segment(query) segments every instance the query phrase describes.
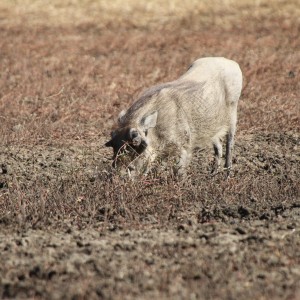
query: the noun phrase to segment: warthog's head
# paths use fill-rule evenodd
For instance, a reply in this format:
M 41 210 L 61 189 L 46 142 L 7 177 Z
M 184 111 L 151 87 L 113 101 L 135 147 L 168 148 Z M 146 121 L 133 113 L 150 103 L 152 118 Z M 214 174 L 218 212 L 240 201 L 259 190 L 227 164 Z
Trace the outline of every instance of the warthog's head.
M 132 160 L 143 152 L 144 152 L 147 147 L 149 143 L 148 138 L 148 129 L 156 127 L 157 115 L 157 110 L 148 114 L 144 115 L 141 119 L 136 122 L 129 122 L 136 124 L 133 126 L 122 126 L 122 117 L 125 115 L 122 112 L 119 117 L 119 123 L 120 127 L 111 133 L 111 140 L 104 145 L 107 147 L 112 147 L 114 152 L 113 159 L 113 167 L 116 167 L 120 161 L 124 158 Z

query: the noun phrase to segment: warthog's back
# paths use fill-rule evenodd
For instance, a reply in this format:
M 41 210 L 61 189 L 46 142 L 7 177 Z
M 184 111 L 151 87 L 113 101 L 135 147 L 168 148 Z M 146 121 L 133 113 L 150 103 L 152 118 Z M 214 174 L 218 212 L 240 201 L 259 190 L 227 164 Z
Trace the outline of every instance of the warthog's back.
M 194 104 L 199 103 L 210 102 L 211 105 L 216 105 L 215 101 L 222 99 L 232 104 L 237 102 L 240 96 L 242 85 L 242 74 L 238 64 L 231 60 L 220 57 L 209 57 L 196 60 L 190 67 L 187 72 L 178 79 L 174 81 L 152 87 L 144 91 L 139 98 L 128 110 L 126 114 L 126 119 L 131 119 L 133 114 L 136 115 L 140 109 L 145 110 L 146 107 L 151 106 L 158 106 L 166 108 L 170 105 L 170 101 L 174 101 L 181 105 L 190 105 L 192 101 Z
M 235 102 L 239 99 L 242 87 L 242 73 L 238 64 L 234 61 L 221 57 L 208 57 L 206 58 L 201 58 L 195 61 L 190 67 L 187 72 L 178 79 L 178 81 L 188 81 L 205 82 L 207 87 L 211 87 L 213 90 L 217 84 L 217 88 L 220 84 L 222 89 L 225 89 L 227 101 Z

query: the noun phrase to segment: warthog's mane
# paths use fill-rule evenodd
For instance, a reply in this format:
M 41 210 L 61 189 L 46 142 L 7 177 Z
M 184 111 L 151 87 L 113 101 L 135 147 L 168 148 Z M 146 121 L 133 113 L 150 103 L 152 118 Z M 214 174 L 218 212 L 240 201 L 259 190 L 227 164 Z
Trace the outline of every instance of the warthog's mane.
M 183 81 L 178 80 L 154 86 L 142 92 L 138 99 L 128 110 L 122 121 L 124 127 L 132 118 L 135 114 L 136 116 L 140 110 L 140 109 L 147 110 L 147 108 L 154 108 L 154 106 L 157 110 L 160 106 L 159 95 L 165 88 L 167 95 L 167 97 L 173 100 L 179 106 L 181 106 L 180 99 L 182 100 L 185 99 L 189 101 L 197 102 L 202 96 L 205 83 L 204 82 L 188 81 Z

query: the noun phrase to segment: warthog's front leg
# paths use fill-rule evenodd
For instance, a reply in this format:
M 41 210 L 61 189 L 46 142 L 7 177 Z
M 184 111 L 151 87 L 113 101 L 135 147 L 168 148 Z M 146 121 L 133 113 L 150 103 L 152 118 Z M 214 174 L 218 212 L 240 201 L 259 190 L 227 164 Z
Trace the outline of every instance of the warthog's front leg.
M 191 150 L 186 148 L 182 148 L 181 150 L 180 159 L 178 164 L 178 168 L 177 173 L 178 175 L 183 177 L 186 176 L 186 171 L 187 167 L 190 163 L 192 154 L 192 151 Z

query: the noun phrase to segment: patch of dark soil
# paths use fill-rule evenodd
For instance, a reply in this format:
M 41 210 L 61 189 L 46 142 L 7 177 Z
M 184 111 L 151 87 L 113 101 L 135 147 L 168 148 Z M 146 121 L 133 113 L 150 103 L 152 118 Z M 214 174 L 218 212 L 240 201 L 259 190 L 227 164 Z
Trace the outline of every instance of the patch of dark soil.
M 157 229 L 145 230 L 120 230 L 109 232 L 95 229 L 91 229 L 62 233 L 50 231 L 29 230 L 21 234 L 13 233 L 6 237 L 2 236 L 0 245 L 3 262 L 1 266 L 2 282 L 0 290 L 2 297 L 12 298 L 19 297 L 50 297 L 60 298 L 73 296 L 95 298 L 100 294 L 105 298 L 116 297 L 121 299 L 126 291 L 126 297 L 131 298 L 142 293 L 144 298 L 159 297 L 189 297 L 193 294 L 206 298 L 225 297 L 220 289 L 210 289 L 212 285 L 227 285 L 225 298 L 236 298 L 242 295 L 247 298 L 266 297 L 279 297 L 287 298 L 295 292 L 300 279 L 299 264 L 300 256 L 294 254 L 299 245 L 299 227 L 292 229 L 264 221 L 256 221 L 252 223 L 234 227 L 219 223 L 190 226 L 188 231 L 169 230 L 163 231 Z M 199 295 L 199 285 L 203 287 Z M 65 280 L 72 281 L 71 286 Z M 17 263 L 19 268 L 13 268 Z

